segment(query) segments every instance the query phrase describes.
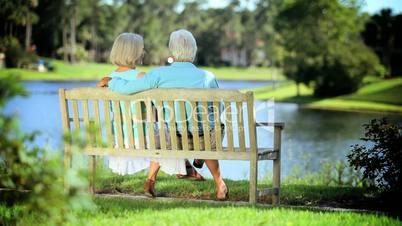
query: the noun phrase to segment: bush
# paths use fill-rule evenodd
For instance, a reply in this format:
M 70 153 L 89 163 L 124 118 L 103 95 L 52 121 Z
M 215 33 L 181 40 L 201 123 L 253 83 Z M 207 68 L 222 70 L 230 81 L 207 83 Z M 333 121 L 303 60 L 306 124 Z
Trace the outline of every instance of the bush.
M 351 166 L 352 166 L 356 169 L 363 169 L 363 178 L 374 181 L 374 186 L 384 191 L 401 192 L 402 188 L 402 137 L 401 132 L 396 125 L 390 123 L 384 118 L 380 120 L 374 119 L 369 123 L 364 125 L 365 131 L 365 137 L 360 139 L 366 142 L 362 145 L 357 144 L 352 146 L 351 152 L 347 157 Z
M 38 216 L 34 219 L 39 224 L 60 225 L 65 222 L 74 220 L 72 209 L 88 208 L 92 208 L 92 203 L 86 191 L 87 183 L 83 177 L 83 173 L 72 169 L 65 171 L 63 167 L 62 160 L 59 155 L 50 153 L 46 149 L 38 147 L 32 144 L 36 137 L 36 133 L 27 134 L 23 133 L 19 130 L 17 120 L 12 116 L 7 116 L 1 113 L 7 99 L 20 94 L 25 94 L 21 85 L 16 82 L 16 76 L 12 76 L 0 79 L 0 179 L 0 188 L 4 190 L 0 192 L 0 225 L 5 225 L 19 223 L 18 219 L 24 216 Z M 1 216 L 10 211 L 4 211 L 5 206 L 11 209 L 17 208 L 19 211 L 11 216 Z M 64 183 L 65 181 L 69 184 L 69 188 L 65 190 Z
M 24 48 L 20 45 L 19 41 L 15 37 L 7 36 L 8 37 L 1 38 L 0 41 L 0 52 L 4 52 L 5 54 L 5 61 L 6 67 L 12 68 L 15 67 L 21 68 L 22 67 L 27 67 L 31 64 L 37 61 L 37 57 L 35 54 L 26 52 Z
M 319 97 L 334 96 L 342 95 L 355 92 L 360 86 L 364 77 L 369 75 L 382 77 L 385 73 L 384 67 L 379 62 L 379 60 L 372 51 L 361 43 L 349 43 L 342 47 L 331 49 L 328 56 L 322 65 L 316 64 L 312 66 L 316 69 L 311 71 L 314 78 L 314 95 Z

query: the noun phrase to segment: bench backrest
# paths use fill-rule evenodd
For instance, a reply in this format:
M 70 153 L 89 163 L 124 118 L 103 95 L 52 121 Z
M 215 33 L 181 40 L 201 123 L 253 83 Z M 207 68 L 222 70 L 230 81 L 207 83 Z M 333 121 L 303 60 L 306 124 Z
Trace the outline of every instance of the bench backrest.
M 123 95 L 109 91 L 107 88 L 90 88 L 77 88 L 69 90 L 60 89 L 59 94 L 63 127 L 65 133 L 76 132 L 84 134 L 87 140 L 86 152 L 93 155 L 102 154 L 117 154 L 112 151 L 128 151 L 142 155 L 149 153 L 154 156 L 163 152 L 169 151 L 169 156 L 178 157 L 182 156 L 183 151 L 194 153 L 194 156 L 207 158 L 205 154 L 197 155 L 198 151 L 207 152 L 215 152 L 219 153 L 230 152 L 238 155 L 235 159 L 248 159 L 249 153 L 256 152 L 256 142 L 253 92 L 242 93 L 236 90 L 212 89 L 154 89 L 130 95 Z M 200 125 L 203 135 L 199 131 L 198 126 L 192 126 L 190 133 L 192 137 L 194 149 L 190 151 L 188 142 L 189 137 L 184 135 L 180 137 L 176 136 L 179 125 L 186 132 L 189 120 L 194 125 Z M 155 136 L 154 127 L 162 128 L 165 123 L 169 124 L 167 131 L 159 129 L 160 136 Z M 210 113 L 214 115 L 212 125 L 216 130 L 211 137 L 211 125 L 208 121 Z M 222 147 L 221 139 L 224 134 L 227 139 L 227 147 Z M 205 149 L 201 149 L 200 140 L 205 139 Z M 216 148 L 211 147 L 211 139 L 216 140 Z M 170 136 L 171 145 L 167 144 L 165 136 Z M 177 147 L 181 138 L 182 148 Z M 221 135 L 221 123 L 225 125 Z M 214 155 L 209 158 L 215 158 L 224 155 Z M 234 142 L 234 136 L 238 137 L 238 142 Z M 165 114 L 172 116 L 165 119 Z M 245 128 L 249 131 L 246 137 Z M 224 112 L 219 111 L 223 106 Z M 219 117 L 221 112 L 224 117 Z M 246 143 L 250 145 L 246 149 Z

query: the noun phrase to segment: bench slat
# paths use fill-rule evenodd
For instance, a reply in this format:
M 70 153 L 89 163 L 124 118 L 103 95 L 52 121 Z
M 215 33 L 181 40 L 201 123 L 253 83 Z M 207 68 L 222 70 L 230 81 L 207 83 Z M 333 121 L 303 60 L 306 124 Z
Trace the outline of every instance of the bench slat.
M 103 108 L 105 120 L 106 135 L 107 137 L 106 141 L 107 143 L 107 147 L 113 147 L 114 145 L 114 141 L 112 133 L 112 129 L 110 115 L 110 101 L 108 100 L 103 100 Z
M 125 123 L 127 129 L 127 133 L 126 135 L 129 143 L 129 147 L 135 148 L 134 136 L 133 131 L 133 124 L 131 108 L 131 103 L 130 101 L 126 101 L 124 102 L 125 106 L 125 119 L 124 123 Z
M 209 120 L 208 113 L 209 115 L 208 107 L 208 103 L 204 101 L 202 103 L 202 119 L 204 138 L 204 142 L 205 150 L 210 151 L 211 149 L 211 143 L 210 130 Z
M 227 159 L 240 160 L 250 160 L 250 152 L 231 152 L 231 154 L 227 154 L 227 152 L 205 151 L 197 151 L 189 150 L 185 151 L 181 150 L 158 150 L 152 149 L 142 150 L 124 149 L 118 148 L 113 150 L 100 148 L 89 148 L 84 153 L 88 155 L 113 156 L 122 156 L 139 157 L 162 158 L 177 158 L 181 159 L 184 158 L 207 159 L 219 159 L 223 160 Z
M 232 115 L 231 102 L 225 102 L 225 123 L 226 129 L 225 127 L 227 139 L 227 147 L 229 151 L 233 151 L 234 146 L 233 141 L 233 134 L 232 119 Z
M 181 128 L 181 133 L 182 149 L 184 150 L 188 150 L 189 148 L 188 138 L 187 119 L 185 105 L 185 101 L 179 101 L 179 109 Z
M 169 130 L 171 141 L 171 149 L 176 150 L 178 149 L 178 144 L 176 132 L 176 119 L 175 112 L 174 103 L 175 102 L 171 101 L 166 102 L 168 103 L 169 117 L 170 122 L 169 123 Z
M 245 151 L 245 144 L 244 127 L 243 110 L 243 103 L 241 102 L 236 102 L 237 113 L 238 131 L 239 143 L 240 151 Z
M 200 149 L 200 140 L 198 128 L 198 114 L 197 103 L 193 101 L 191 101 L 191 112 L 192 128 L 193 142 L 193 146 L 195 151 L 199 151 Z
M 87 100 L 83 100 L 82 102 L 83 110 L 83 117 L 85 128 L 85 132 L 86 144 L 87 146 L 91 146 L 92 143 L 91 136 L 90 122 L 89 117 L 88 102 Z
M 120 101 L 113 101 L 113 113 L 115 129 L 115 136 L 117 136 L 117 143 L 119 148 L 123 148 L 124 146 L 124 141 L 122 131 L 122 122 L 120 105 Z
M 148 140 L 149 142 L 147 146 L 148 149 L 155 149 L 156 145 L 155 144 L 155 137 L 154 122 L 154 118 L 152 106 L 152 103 L 150 99 L 149 99 L 145 102 L 146 106 L 147 123 L 148 131 Z
M 142 110 L 142 105 L 140 101 L 138 101 L 135 103 L 136 109 L 136 120 L 138 132 L 139 146 L 140 149 L 145 149 L 144 129 L 143 125 Z
M 78 105 L 77 100 L 72 100 L 73 118 L 74 129 L 76 133 L 79 133 L 80 131 L 80 125 L 79 116 Z
M 236 90 L 222 89 L 198 89 L 180 88 L 170 89 L 159 88 L 145 91 L 134 94 L 129 95 L 125 95 L 116 93 L 104 88 L 94 87 L 82 87 L 71 89 L 66 91 L 66 99 L 98 99 L 119 100 L 123 101 L 128 100 L 141 100 L 143 101 L 150 98 L 154 100 L 169 101 L 174 101 L 180 99 L 185 99 L 189 101 L 219 101 L 223 100 L 232 101 L 247 101 L 247 95 Z
M 215 129 L 214 127 L 215 132 L 215 136 L 214 138 L 216 141 L 216 151 L 222 151 L 222 135 L 220 117 L 220 102 L 215 102 L 217 101 L 213 102 L 214 115 Z
M 164 118 L 164 114 L 163 110 L 164 110 L 163 106 L 163 102 L 159 101 L 155 101 L 156 109 L 157 109 L 158 121 L 159 132 L 160 146 L 161 149 L 167 149 L 166 140 L 165 127 Z
M 93 102 L 93 106 L 94 116 L 95 126 L 94 130 L 96 131 L 95 134 L 95 141 L 97 146 L 100 147 L 102 143 L 101 132 L 101 123 L 99 109 L 99 102 L 98 100 L 94 100 Z

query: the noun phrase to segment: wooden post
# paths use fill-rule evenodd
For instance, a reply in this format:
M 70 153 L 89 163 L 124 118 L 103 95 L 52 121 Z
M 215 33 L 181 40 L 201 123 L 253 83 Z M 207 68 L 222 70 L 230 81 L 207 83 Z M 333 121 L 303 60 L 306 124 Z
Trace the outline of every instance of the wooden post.
M 249 131 L 250 145 L 250 175 L 249 198 L 249 202 L 254 205 L 257 201 L 257 174 L 258 170 L 257 151 L 256 128 L 254 114 L 254 104 L 253 93 L 251 92 L 247 92 L 247 100 L 248 122 Z
M 277 157 L 273 162 L 273 186 L 274 192 L 272 196 L 272 204 L 276 205 L 280 204 L 280 184 L 281 164 L 281 137 L 282 127 L 276 126 L 274 128 L 274 150 L 277 151 Z
M 68 107 L 66 98 L 65 93 L 65 89 L 59 89 L 59 98 L 61 114 L 61 118 L 63 130 L 64 135 L 68 135 L 69 131 L 70 133 L 70 128 L 68 112 Z M 64 168 L 65 170 L 70 168 L 71 166 L 71 143 L 70 145 L 71 139 L 67 140 L 69 141 L 64 140 Z M 68 183 L 65 179 L 64 184 L 66 189 L 68 189 Z

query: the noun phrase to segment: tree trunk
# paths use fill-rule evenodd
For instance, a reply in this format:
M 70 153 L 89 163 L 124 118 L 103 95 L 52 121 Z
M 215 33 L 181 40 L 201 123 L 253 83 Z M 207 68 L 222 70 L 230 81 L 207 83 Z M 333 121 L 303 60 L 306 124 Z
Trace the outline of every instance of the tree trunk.
M 299 97 L 300 95 L 300 83 L 298 82 L 296 82 L 296 96 Z
M 76 10 L 76 3 L 77 2 L 73 1 L 71 3 L 71 9 L 70 28 L 70 50 L 71 48 L 70 57 L 71 63 L 76 63 L 76 57 L 75 59 L 76 49 L 76 15 L 77 17 Z
M 68 51 L 67 53 L 68 45 L 67 29 L 67 25 L 65 23 L 63 26 L 62 36 L 64 37 L 62 37 L 63 45 L 63 60 L 66 62 L 68 62 Z
M 28 51 L 30 48 L 31 41 L 32 29 L 32 24 L 31 19 L 29 11 L 26 16 L 26 21 L 27 19 L 26 26 L 25 43 L 25 49 Z
M 97 57 L 97 42 L 96 27 L 93 21 L 93 24 L 91 26 L 91 52 L 90 50 L 91 54 L 91 59 L 92 61 L 96 61 Z

